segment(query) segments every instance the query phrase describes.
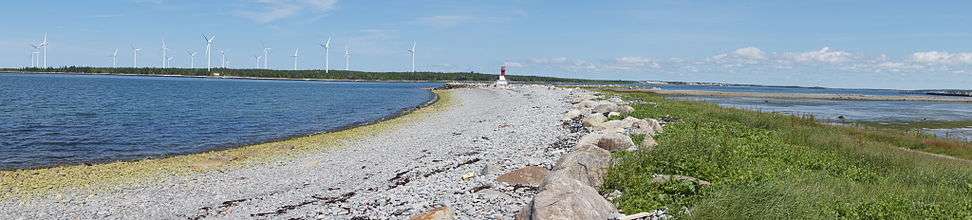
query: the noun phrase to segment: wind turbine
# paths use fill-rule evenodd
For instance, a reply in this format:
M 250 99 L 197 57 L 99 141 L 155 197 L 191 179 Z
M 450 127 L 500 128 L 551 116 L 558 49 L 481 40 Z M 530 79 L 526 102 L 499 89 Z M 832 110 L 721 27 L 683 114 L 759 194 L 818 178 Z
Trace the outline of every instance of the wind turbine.
M 117 59 L 118 49 L 116 48 L 112 54 L 111 56 L 112 58 L 112 68 L 117 68 Z
M 268 63 L 270 53 L 272 48 L 266 47 L 265 43 L 260 43 L 263 45 L 263 49 L 264 55 L 263 54 L 264 68 L 266 69 L 270 69 L 269 66 L 269 61 Z
M 167 57 L 167 52 L 169 49 L 166 44 L 165 41 L 164 37 L 161 42 L 162 42 L 161 53 L 162 51 L 161 60 L 161 68 L 166 68 L 168 60 L 167 61 L 168 55 Z
M 43 58 L 43 68 L 47 68 L 48 67 L 47 62 L 47 50 L 49 43 L 47 37 L 47 35 L 49 34 L 45 33 L 43 41 L 37 46 L 42 47 L 43 47 L 43 53 L 44 51 Z
M 415 72 L 415 63 L 416 43 L 413 41 L 412 47 L 408 51 L 411 57 L 411 72 Z
M 138 60 L 138 54 L 140 53 L 141 49 L 142 48 L 138 48 L 133 44 L 132 43 L 133 57 L 133 66 L 134 68 L 138 68 L 137 62 Z
M 350 47 L 350 42 L 346 45 L 345 46 L 345 55 L 346 63 L 345 70 L 348 71 L 350 70 L 350 60 L 352 56 L 352 51 Z
M 325 61 L 324 65 L 325 73 L 328 73 L 329 71 L 329 51 L 331 39 L 331 37 L 327 37 L 329 38 L 324 42 L 321 45 L 321 46 L 324 50 Z
M 221 68 L 226 68 L 226 63 L 225 50 L 221 49 L 219 49 L 218 48 L 221 59 Z
M 213 44 L 215 38 L 215 34 L 211 34 L 209 35 L 203 34 L 203 37 L 206 42 L 206 46 L 207 64 L 207 71 L 211 71 L 211 48 Z
M 294 66 L 293 70 L 298 70 L 298 64 L 299 52 L 299 48 L 296 48 L 294 54 L 292 56 L 294 59 Z
M 186 52 L 190 61 L 190 69 L 193 69 L 194 67 L 194 59 L 197 54 L 197 52 L 190 49 L 186 49 Z
M 40 54 L 39 50 L 40 46 L 32 44 L 29 45 L 34 48 L 34 51 L 31 52 L 31 67 L 36 68 L 39 64 Z
M 253 57 L 255 61 L 255 68 L 259 69 L 261 66 L 261 60 L 263 56 L 259 55 L 254 55 Z
M 168 58 L 165 60 L 167 65 L 171 63 L 171 61 L 176 57 L 172 56 L 168 56 L 170 57 L 166 57 Z

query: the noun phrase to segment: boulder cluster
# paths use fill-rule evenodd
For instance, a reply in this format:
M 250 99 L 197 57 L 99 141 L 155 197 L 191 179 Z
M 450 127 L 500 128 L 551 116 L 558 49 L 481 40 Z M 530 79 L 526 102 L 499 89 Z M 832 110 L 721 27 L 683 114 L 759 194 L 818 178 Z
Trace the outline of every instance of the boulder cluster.
M 634 109 L 630 104 L 617 97 L 603 99 L 590 92 L 571 95 L 570 101 L 574 108 L 565 114 L 562 121 L 566 127 L 573 127 L 572 131 L 583 134 L 576 142 L 571 152 L 562 156 L 543 180 L 538 195 L 516 215 L 516 219 L 633 219 L 620 214 L 613 204 L 602 196 L 598 191 L 608 170 L 612 164 L 611 152 L 624 150 L 629 151 L 653 148 L 656 144 L 652 136 L 662 131 L 662 124 L 656 119 L 641 119 L 630 116 Z M 635 144 L 631 137 L 633 135 L 643 135 L 644 139 L 639 146 Z

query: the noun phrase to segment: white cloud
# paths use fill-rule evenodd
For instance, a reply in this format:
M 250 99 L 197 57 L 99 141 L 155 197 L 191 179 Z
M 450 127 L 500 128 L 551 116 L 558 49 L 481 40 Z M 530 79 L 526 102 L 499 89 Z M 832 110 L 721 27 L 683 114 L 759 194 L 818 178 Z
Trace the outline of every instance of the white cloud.
M 743 58 L 752 59 L 766 59 L 765 53 L 760 49 L 755 47 L 746 47 L 744 48 L 740 48 L 735 50 L 733 53 L 738 56 Z
M 794 54 L 789 54 L 789 57 L 796 61 L 805 62 L 817 62 L 834 63 L 843 62 L 847 61 L 851 59 L 851 54 L 847 52 L 836 50 L 832 50 L 828 47 L 824 47 L 820 50 Z
M 924 52 L 916 52 L 912 54 L 912 60 L 919 63 L 940 64 L 968 64 L 972 63 L 972 53 L 954 53 L 934 51 L 926 51 Z
M 613 63 L 607 67 L 618 69 L 635 69 L 648 67 L 649 68 L 660 68 L 660 64 L 653 59 L 649 58 L 641 57 L 621 57 L 615 59 L 614 63 Z
M 251 19 L 259 23 L 267 23 L 294 16 L 306 9 L 311 9 L 316 13 L 325 13 L 335 9 L 336 8 L 337 0 L 255 0 L 254 2 L 259 4 L 262 8 L 258 10 L 244 10 L 236 11 L 235 15 Z
M 519 62 L 507 61 L 503 63 L 505 64 L 504 65 L 511 68 L 518 68 L 525 67 L 525 65 Z

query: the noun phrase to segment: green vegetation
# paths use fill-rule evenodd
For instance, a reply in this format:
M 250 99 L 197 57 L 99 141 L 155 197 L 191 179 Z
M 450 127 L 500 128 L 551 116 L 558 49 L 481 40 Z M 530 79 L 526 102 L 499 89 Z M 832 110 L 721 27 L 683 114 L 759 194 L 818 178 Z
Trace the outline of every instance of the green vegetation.
M 214 73 L 218 73 L 222 76 L 249 77 L 307 79 L 355 80 L 378 81 L 495 81 L 498 77 L 497 75 L 468 72 L 442 73 L 438 72 L 373 72 L 330 70 L 328 74 L 321 70 L 277 70 L 255 69 L 228 69 L 214 68 L 211 73 L 203 69 L 165 68 L 115 68 L 93 67 L 73 67 L 47 68 L 0 69 L 0 71 L 37 72 L 99 73 L 104 74 L 166 75 L 199 76 L 210 76 Z M 536 76 L 521 76 L 509 75 L 510 81 L 523 82 L 564 83 L 580 83 L 617 84 L 632 83 L 634 81 L 573 79 Z
M 632 116 L 640 118 L 662 118 L 672 121 L 656 139 L 659 144 L 654 150 L 616 153 L 617 162 L 610 170 L 602 190 L 607 193 L 618 189 L 624 194 L 614 202 L 626 213 L 636 213 L 665 208 L 679 217 L 705 219 L 907 219 L 916 218 L 947 219 L 972 219 L 972 160 L 972 147 L 965 143 L 941 139 L 899 130 L 820 124 L 811 117 L 801 117 L 724 108 L 709 103 L 672 100 L 648 93 L 617 93 L 629 100 L 640 100 L 647 104 L 638 104 Z M 691 182 L 670 182 L 662 185 L 651 183 L 652 174 L 672 174 L 696 177 L 711 182 L 711 186 L 704 187 Z M 919 151 L 943 153 L 953 157 L 936 155 Z

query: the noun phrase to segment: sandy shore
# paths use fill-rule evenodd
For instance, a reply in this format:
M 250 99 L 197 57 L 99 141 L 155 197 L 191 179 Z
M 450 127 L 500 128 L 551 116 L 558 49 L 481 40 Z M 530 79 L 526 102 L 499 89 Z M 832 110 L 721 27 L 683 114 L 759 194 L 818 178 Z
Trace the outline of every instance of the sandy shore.
M 746 92 L 727 92 L 711 91 L 689 90 L 671 90 L 649 89 L 632 89 L 611 89 L 618 91 L 637 91 L 648 92 L 665 95 L 709 96 L 728 97 L 776 98 L 781 99 L 813 99 L 836 100 L 871 101 L 928 101 L 951 102 L 972 102 L 972 97 L 942 96 L 927 96 L 911 95 L 889 96 L 860 95 L 858 94 L 820 94 L 798 93 L 768 93 Z
M 206 218 L 229 219 L 252 218 L 332 218 L 345 219 L 356 217 L 400 219 L 442 205 L 450 206 L 461 219 L 510 218 L 530 199 L 537 189 L 507 186 L 494 181 L 498 175 L 528 165 L 550 166 L 565 150 L 550 146 L 565 138 L 567 132 L 560 126 L 559 117 L 570 106 L 564 101 L 568 91 L 539 86 L 518 86 L 511 90 L 490 88 L 464 88 L 449 90 L 444 101 L 396 119 L 332 134 L 324 134 L 239 149 L 237 153 L 213 153 L 187 156 L 177 163 L 142 162 L 96 165 L 91 168 L 54 168 L 59 169 L 88 169 L 93 178 L 73 177 L 69 170 L 45 171 L 39 175 L 24 171 L 18 174 L 4 173 L 4 178 L 20 178 L 20 185 L 5 180 L 0 188 L 0 219 L 71 219 L 76 218 L 141 219 Z M 159 171 L 128 175 L 132 167 L 155 168 Z M 284 156 L 259 156 L 267 154 L 280 155 Z

